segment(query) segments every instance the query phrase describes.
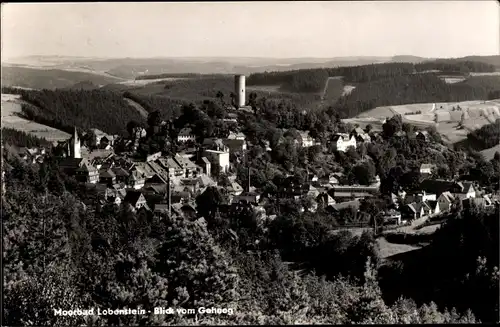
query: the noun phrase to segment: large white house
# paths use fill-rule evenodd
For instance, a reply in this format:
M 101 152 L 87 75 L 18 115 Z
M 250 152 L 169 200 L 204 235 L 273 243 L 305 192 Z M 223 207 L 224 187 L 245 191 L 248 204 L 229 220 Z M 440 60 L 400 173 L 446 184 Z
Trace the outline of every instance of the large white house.
M 335 134 L 332 139 L 332 142 L 334 150 L 342 152 L 346 152 L 350 147 L 356 148 L 356 139 L 354 135 L 350 136 L 347 134 Z

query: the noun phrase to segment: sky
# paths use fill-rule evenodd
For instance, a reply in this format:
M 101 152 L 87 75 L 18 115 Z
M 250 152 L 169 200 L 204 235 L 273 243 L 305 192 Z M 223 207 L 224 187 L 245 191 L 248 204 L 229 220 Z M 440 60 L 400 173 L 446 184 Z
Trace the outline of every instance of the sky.
M 97 57 L 258 57 L 279 58 L 369 56 L 413 55 L 427 57 L 457 57 L 469 55 L 499 55 L 500 45 L 500 6 L 498 1 L 465 1 L 369 1 L 279 2 L 222 2 L 198 3 L 194 2 L 114 3 L 1 3 L 1 34 L 2 58 L 7 58 L 34 55 L 47 55 Z

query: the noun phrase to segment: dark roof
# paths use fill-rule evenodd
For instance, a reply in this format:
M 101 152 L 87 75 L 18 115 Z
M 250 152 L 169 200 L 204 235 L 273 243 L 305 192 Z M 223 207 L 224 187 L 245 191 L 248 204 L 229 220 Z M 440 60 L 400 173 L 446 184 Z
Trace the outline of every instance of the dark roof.
M 460 192 L 461 188 L 456 182 L 452 181 L 441 180 L 431 179 L 427 179 L 423 181 L 422 181 L 420 185 L 420 190 L 433 194 L 439 195 L 444 192 L 448 191 L 452 193 Z
M 154 212 L 168 212 L 168 204 L 159 203 L 154 205 Z
M 178 135 L 181 136 L 193 136 L 192 129 L 190 128 L 183 128 L 179 133 Z
M 70 167 L 77 168 L 79 167 L 83 159 L 84 158 L 78 158 L 66 157 L 60 162 L 60 166 L 66 167 Z
M 130 174 L 124 168 L 120 167 L 115 167 L 117 168 L 112 168 L 112 170 L 116 176 L 121 176 L 128 177 Z
M 105 171 L 101 171 L 99 175 L 101 176 L 99 177 L 108 178 L 112 178 L 117 176 L 109 169 Z
M 136 205 L 138 201 L 142 194 L 140 191 L 127 191 L 127 193 L 124 199 L 124 201 L 133 205 Z

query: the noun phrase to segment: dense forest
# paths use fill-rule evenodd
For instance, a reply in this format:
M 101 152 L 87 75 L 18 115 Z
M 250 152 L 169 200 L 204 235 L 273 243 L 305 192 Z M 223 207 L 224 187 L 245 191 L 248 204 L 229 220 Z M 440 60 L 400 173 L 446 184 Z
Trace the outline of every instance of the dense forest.
M 196 200 L 205 219 L 191 220 L 173 217 L 160 219 L 143 210 L 134 212 L 121 208 L 89 204 L 84 207 L 80 202 L 92 193 L 58 171 L 56 158 L 50 158 L 38 166 L 27 164 L 7 153 L 7 194 L 2 197 L 2 216 L 4 220 L 4 301 L 3 320 L 8 325 L 33 324 L 37 325 L 122 324 L 132 325 L 251 324 L 267 324 L 322 323 L 326 324 L 371 323 L 458 323 L 491 322 L 496 320 L 494 295 L 497 282 L 498 253 L 491 252 L 498 239 L 498 220 L 492 221 L 487 214 L 471 215 L 443 227 L 441 235 L 450 235 L 458 242 L 451 242 L 448 251 L 456 251 L 447 260 L 456 268 L 445 282 L 463 284 L 460 307 L 456 310 L 448 303 L 442 301 L 438 307 L 432 300 L 401 298 L 395 301 L 384 300 L 392 290 L 379 287 L 379 272 L 386 278 L 393 270 L 383 272 L 373 234 L 368 232 L 360 236 L 354 236 L 348 232 L 330 234 L 328 220 L 308 213 L 299 213 L 292 206 L 272 222 L 261 222 L 248 211 L 221 214 L 209 209 L 222 202 L 224 195 L 210 188 Z M 53 308 L 92 308 L 151 308 L 156 307 L 192 308 L 205 307 L 232 308 L 233 315 L 154 315 L 147 312 L 143 315 L 79 316 L 55 316 Z M 317 253 L 310 259 L 313 270 L 307 269 L 300 274 L 285 260 L 302 257 L 308 253 Z M 443 249 L 447 245 L 437 238 L 435 247 Z M 227 237 L 230 229 L 238 236 L 237 240 Z M 466 242 L 461 242 L 459 236 L 468 232 Z M 473 314 L 461 306 L 478 308 Z M 419 264 L 439 270 L 439 266 Z M 335 260 L 318 260 L 327 256 Z M 467 254 L 465 263 L 460 254 Z
M 116 134 L 127 135 L 126 125 L 129 121 L 134 120 L 140 122 L 145 120 L 137 110 L 126 102 L 120 94 L 107 91 L 91 90 L 41 90 L 3 89 L 2 91 L 8 93 L 20 94 L 22 99 L 32 105 L 23 105 L 23 113 L 27 119 L 43 124 L 71 133 L 75 126 L 82 129 L 96 128 L 110 134 Z
M 496 146 L 500 144 L 500 119 L 496 119 L 495 123 L 482 126 L 480 129 L 475 130 L 467 135 L 468 139 L 472 139 L 475 143 L 480 142 L 484 149 L 490 148 Z M 482 150 L 481 148 L 477 150 Z
M 496 68 L 494 65 L 481 62 L 469 61 L 459 61 L 452 59 L 440 59 L 440 60 L 424 62 L 415 64 L 415 70 L 418 72 L 433 70 L 438 70 L 443 73 L 457 73 L 466 74 L 472 72 L 494 72 Z
M 187 104 L 186 102 L 179 100 L 174 100 L 168 97 L 159 95 L 147 95 L 135 94 L 129 91 L 125 91 L 123 95 L 124 97 L 134 101 L 139 104 L 147 111 L 150 113 L 155 111 L 159 111 L 163 119 L 174 119 L 180 115 L 180 110 L 182 106 Z
M 404 63 L 385 63 L 359 66 L 313 69 L 307 69 L 283 72 L 268 72 L 251 74 L 247 80 L 247 85 L 281 85 L 285 88 L 290 88 L 297 92 L 317 92 L 321 90 L 327 77 L 331 77 L 342 76 L 345 83 L 349 83 L 353 84 L 371 82 L 383 79 L 395 78 L 411 74 L 422 71 L 433 70 L 442 70 L 446 72 L 458 72 L 462 73 L 477 72 L 491 72 L 495 71 L 495 67 L 484 63 L 467 61 L 461 62 L 436 62 L 432 61 L 418 64 Z
M 10 128 L 2 127 L 1 132 L 2 144 L 7 144 L 14 145 L 20 147 L 25 147 L 29 148 L 36 147 L 44 147 L 48 148 L 52 147 L 52 143 L 44 138 L 40 138 L 24 132 Z

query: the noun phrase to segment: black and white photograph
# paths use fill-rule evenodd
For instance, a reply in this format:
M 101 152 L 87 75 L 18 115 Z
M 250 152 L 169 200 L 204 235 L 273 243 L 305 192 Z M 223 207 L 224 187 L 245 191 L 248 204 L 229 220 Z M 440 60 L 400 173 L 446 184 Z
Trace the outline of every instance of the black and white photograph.
M 249 1 L 1 3 L 1 112 L 2 326 L 123 326 L 424 324 L 494 324 L 500 322 L 499 252 L 500 212 L 500 2 L 496 0 L 428 1 Z

